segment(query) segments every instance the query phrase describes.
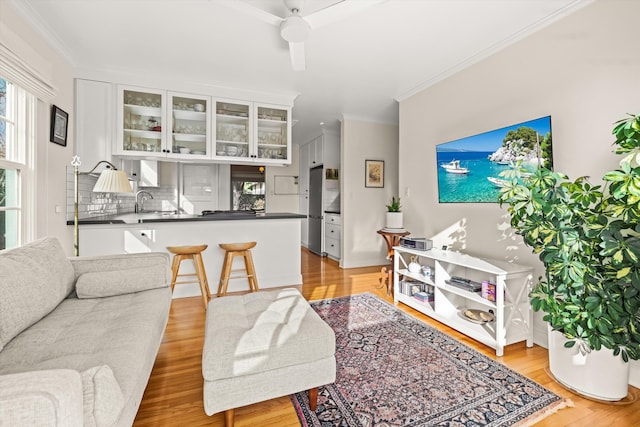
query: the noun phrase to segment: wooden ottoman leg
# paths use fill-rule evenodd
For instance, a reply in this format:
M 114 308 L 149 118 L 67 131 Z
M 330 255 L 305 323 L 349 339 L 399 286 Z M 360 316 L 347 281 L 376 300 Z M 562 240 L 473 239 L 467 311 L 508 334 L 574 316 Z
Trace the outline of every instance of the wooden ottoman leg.
M 233 427 L 234 425 L 234 415 L 235 409 L 228 409 L 230 410 L 226 410 L 224 414 L 225 419 L 225 423 L 226 427 Z
M 318 387 L 313 388 L 308 390 L 309 406 L 311 410 L 315 412 L 315 411 L 317 407 Z

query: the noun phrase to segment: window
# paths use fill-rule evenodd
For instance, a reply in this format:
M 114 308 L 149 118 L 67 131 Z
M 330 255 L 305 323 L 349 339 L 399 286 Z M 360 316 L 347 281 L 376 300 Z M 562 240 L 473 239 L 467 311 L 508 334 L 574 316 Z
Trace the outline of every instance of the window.
M 231 165 L 231 202 L 232 210 L 264 210 L 266 201 L 266 193 L 264 171 L 264 167 L 253 166 Z
M 34 191 L 28 191 L 26 185 L 29 180 L 30 173 L 27 162 L 31 138 L 34 134 L 32 128 L 33 119 L 35 115 L 35 98 L 0 76 L 0 249 L 15 247 L 21 244 L 30 228 L 25 226 L 25 206 L 28 196 Z

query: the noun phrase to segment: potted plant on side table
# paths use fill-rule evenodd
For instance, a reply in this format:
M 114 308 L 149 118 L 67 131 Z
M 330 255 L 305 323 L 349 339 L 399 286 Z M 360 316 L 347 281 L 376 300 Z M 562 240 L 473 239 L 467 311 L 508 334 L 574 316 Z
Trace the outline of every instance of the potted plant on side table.
M 543 318 L 549 325 L 549 364 L 552 375 L 565 386 L 586 396 L 602 400 L 616 401 L 625 397 L 628 391 L 629 359 L 640 359 L 640 116 L 632 116 L 616 123 L 614 129 L 616 153 L 625 155 L 617 169 L 608 172 L 603 176 L 604 186 L 590 184 L 585 176 L 572 181 L 562 173 L 540 168 L 531 176 L 518 167 L 503 173 L 508 182 L 500 192 L 499 203 L 508 205 L 511 226 L 540 258 L 545 268 L 545 276 L 540 278 L 530 295 L 533 310 L 546 312 Z
M 403 215 L 401 211 L 401 206 L 399 197 L 392 196 L 391 203 L 386 205 L 387 210 L 385 228 L 388 229 L 392 229 L 403 230 Z

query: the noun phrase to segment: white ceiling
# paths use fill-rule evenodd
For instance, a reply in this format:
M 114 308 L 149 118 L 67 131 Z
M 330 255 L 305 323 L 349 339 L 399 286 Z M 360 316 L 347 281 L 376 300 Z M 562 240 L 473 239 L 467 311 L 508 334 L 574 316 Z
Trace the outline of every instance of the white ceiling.
M 294 142 L 304 142 L 319 132 L 321 123 L 336 130 L 341 116 L 390 123 L 398 122 L 398 101 L 472 64 L 587 4 L 591 0 L 389 0 L 371 5 L 312 31 L 306 45 L 306 71 L 292 72 L 287 43 L 279 36 L 279 29 L 254 15 L 225 4 L 225 0 L 13 0 L 13 4 L 28 18 L 77 69 L 168 78 L 178 81 L 276 93 L 298 94 L 294 105 Z M 282 0 L 231 0 L 245 3 L 276 15 L 285 16 Z M 301 15 L 310 14 L 339 0 L 307 0 Z M 371 0 L 346 0 L 366 2 Z

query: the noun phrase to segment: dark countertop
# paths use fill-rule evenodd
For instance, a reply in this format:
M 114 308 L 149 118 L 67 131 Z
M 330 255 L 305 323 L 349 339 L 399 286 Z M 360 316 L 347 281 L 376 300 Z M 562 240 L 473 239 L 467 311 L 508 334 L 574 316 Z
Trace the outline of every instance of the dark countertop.
M 197 221 L 256 220 L 285 219 L 299 219 L 306 218 L 306 215 L 302 215 L 294 213 L 272 213 L 258 214 L 230 213 L 226 212 L 206 216 L 190 214 L 142 213 L 129 213 L 109 215 L 94 216 L 90 218 L 79 219 L 78 224 L 83 225 L 110 224 L 132 224 L 145 223 Z M 67 221 L 67 225 L 74 225 L 74 220 Z

